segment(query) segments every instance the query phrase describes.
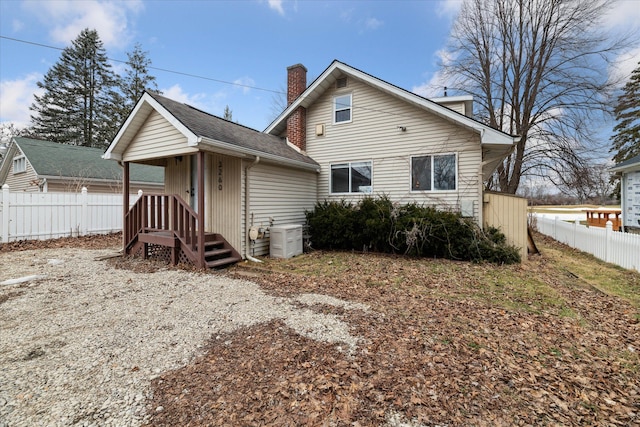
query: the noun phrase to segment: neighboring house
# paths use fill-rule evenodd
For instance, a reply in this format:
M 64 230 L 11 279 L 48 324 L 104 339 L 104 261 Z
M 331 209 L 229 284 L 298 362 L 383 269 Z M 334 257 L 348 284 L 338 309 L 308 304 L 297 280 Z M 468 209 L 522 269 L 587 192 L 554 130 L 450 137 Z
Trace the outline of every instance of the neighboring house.
M 617 164 L 609 170 L 620 175 L 621 179 L 620 190 L 621 188 L 621 199 L 622 225 L 625 231 L 631 231 L 640 232 L 640 156 L 636 156 L 632 158 Z
M 224 240 L 232 250 L 227 262 L 269 253 L 268 233 L 249 233 L 252 227 L 263 230 L 275 225 L 305 222 L 305 210 L 312 210 L 316 202 L 326 200 L 356 201 L 366 196 L 385 195 L 400 203 L 416 202 L 459 211 L 483 225 L 483 183 L 512 149 L 517 138 L 491 128 L 473 119 L 471 97 L 455 97 L 430 100 L 397 87 L 335 60 L 310 86 L 306 86 L 306 67 L 297 65 L 288 68 L 288 107 L 261 133 L 155 94 L 145 93 L 103 156 L 123 163 L 126 177 L 129 164 L 141 163 L 165 166 L 165 192 L 179 197 L 143 200 L 125 217 L 125 243 L 127 252 L 147 254 L 157 246 L 170 245 L 172 260 L 188 260 L 199 266 L 218 266 L 223 264 L 198 248 L 197 241 Z M 168 240 L 152 234 L 160 231 L 173 237 Z M 192 217 L 193 226 L 182 220 L 184 215 Z
M 83 186 L 91 193 L 122 193 L 122 168 L 116 162 L 108 162 L 102 159 L 103 150 L 93 148 L 56 143 L 48 141 L 22 137 L 14 137 L 10 143 L 5 160 L 0 167 L 0 184 L 8 184 L 11 192 L 80 192 Z M 164 193 L 164 168 L 136 165 L 132 169 L 130 179 L 131 191 L 143 190 L 143 192 L 156 193 Z

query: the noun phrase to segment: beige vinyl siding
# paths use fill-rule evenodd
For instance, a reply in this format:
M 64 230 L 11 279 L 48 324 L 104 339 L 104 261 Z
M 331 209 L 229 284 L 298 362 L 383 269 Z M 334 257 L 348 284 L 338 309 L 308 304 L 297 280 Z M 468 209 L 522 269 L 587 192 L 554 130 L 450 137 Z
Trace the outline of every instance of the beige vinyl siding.
M 449 103 L 445 102 L 441 102 L 441 105 L 443 105 L 452 110 L 462 114 L 466 114 L 464 102 L 455 102 Z
M 187 138 L 181 133 L 159 113 L 154 110 L 149 116 L 135 137 L 127 148 L 123 156 L 123 161 L 132 161 L 192 154 L 197 152 L 196 148 L 187 146 Z
M 174 158 L 168 159 L 165 169 L 165 190 L 166 194 L 175 194 L 181 197 L 187 204 L 191 201 L 188 192 L 190 188 L 190 165 L 189 156 L 185 156 L 180 160 Z
M 318 189 L 318 199 L 358 201 L 365 194 L 335 195 L 330 194 L 330 164 L 357 161 L 372 161 L 372 175 L 373 195 L 388 195 L 392 200 L 405 203 L 414 201 L 444 209 L 458 209 L 462 203 L 473 203 L 474 218 L 479 219 L 480 199 L 480 187 L 479 176 L 482 157 L 479 135 L 362 83 L 350 78 L 348 88 L 328 90 L 307 110 L 307 154 L 321 164 Z M 411 156 L 440 154 L 455 153 L 457 157 L 457 189 L 453 191 L 414 192 L 410 190 L 411 180 L 410 176 Z M 344 93 L 352 93 L 352 123 L 333 124 L 333 96 Z M 316 137 L 315 128 L 319 124 L 325 124 L 325 135 Z M 399 126 L 406 127 L 406 131 L 400 131 Z
M 527 228 L 527 207 L 528 203 L 526 199 L 513 195 L 493 193 L 488 192 L 484 194 L 483 213 L 483 221 L 485 227 L 491 226 L 500 229 L 505 236 L 508 244 L 512 245 L 519 248 L 522 260 L 526 260 L 528 239 Z
M 241 252 L 242 246 L 241 221 L 241 192 L 242 188 L 241 177 L 241 159 L 218 154 L 211 154 L 206 157 L 205 171 L 205 201 L 207 216 L 207 231 L 219 233 L 237 250 Z
M 39 188 L 36 182 L 39 179 L 36 173 L 28 159 L 26 159 L 26 168 L 25 172 L 14 173 L 13 166 L 14 168 L 13 159 L 11 159 L 11 166 L 5 182 L 9 187 L 11 192 L 18 192 L 22 191 L 27 192 L 40 192 Z M 22 152 L 19 151 L 14 158 L 22 156 Z
M 312 210 L 317 200 L 317 173 L 312 171 L 304 171 L 266 163 L 258 163 L 249 170 L 250 202 L 250 209 L 248 223 L 243 232 L 243 237 L 251 224 L 253 218 L 253 225 L 266 228 L 271 225 L 302 224 L 306 223 L 305 210 Z M 264 239 L 257 239 L 256 244 L 249 248 L 249 254 L 253 256 L 267 255 L 269 251 L 269 240 L 268 235 Z M 270 218 L 273 218 L 273 224 L 270 223 Z M 251 163 L 245 162 L 245 166 Z

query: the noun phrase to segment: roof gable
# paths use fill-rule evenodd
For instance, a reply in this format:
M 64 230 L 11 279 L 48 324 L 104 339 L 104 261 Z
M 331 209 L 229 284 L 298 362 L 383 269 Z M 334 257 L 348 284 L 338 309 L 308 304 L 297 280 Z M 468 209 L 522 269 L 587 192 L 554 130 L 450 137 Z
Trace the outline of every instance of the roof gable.
M 334 60 L 330 66 L 315 80 L 305 90 L 292 104 L 265 129 L 265 133 L 276 134 L 281 134 L 286 127 L 286 118 L 300 106 L 307 108 L 312 104 L 342 76 L 347 75 L 358 79 L 383 91 L 453 122 L 476 131 L 481 134 L 484 143 L 504 144 L 512 145 L 515 137 L 490 127 L 474 119 L 454 111 L 436 102 L 413 93 L 389 83 L 339 61 Z
M 478 134 L 483 153 L 483 177 L 488 178 L 505 156 L 509 154 L 519 137 L 508 134 L 490 127 L 472 118 L 457 112 L 441 104 L 398 87 L 339 61 L 334 60 L 324 72 L 308 86 L 306 90 L 292 103 L 263 131 L 273 135 L 281 135 L 285 132 L 288 118 L 299 107 L 307 108 L 319 99 L 321 95 L 334 86 L 337 79 L 345 75 L 358 80 L 396 98 L 442 118 L 457 126 L 461 126 Z
M 187 145 L 191 146 L 215 149 L 240 155 L 260 156 L 274 160 L 317 169 L 317 163 L 307 156 L 301 153 L 289 145 L 281 138 L 258 131 L 213 115 L 186 104 L 178 102 L 160 95 L 146 92 L 136 106 L 105 153 L 103 158 L 120 160 L 124 152 L 153 110 L 157 111 L 183 134 L 187 137 Z
M 37 175 L 41 177 L 49 177 L 73 179 L 79 178 L 120 181 L 122 175 L 122 170 L 116 163 L 105 161 L 102 157 L 102 150 L 95 148 L 63 144 L 42 140 L 20 137 L 14 137 L 14 141 L 18 148 L 24 155 Z M 135 182 L 164 183 L 164 174 L 162 168 L 143 165 L 138 165 L 131 169 L 131 180 Z

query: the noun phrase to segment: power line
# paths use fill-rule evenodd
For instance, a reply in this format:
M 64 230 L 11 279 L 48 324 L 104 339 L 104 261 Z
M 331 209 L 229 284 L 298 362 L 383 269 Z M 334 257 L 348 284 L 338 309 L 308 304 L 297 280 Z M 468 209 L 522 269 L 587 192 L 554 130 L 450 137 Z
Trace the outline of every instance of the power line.
M 149 69 L 163 72 L 185 76 L 234 86 L 279 94 L 283 94 L 282 91 L 275 90 L 258 87 L 235 82 L 231 82 L 219 79 L 178 71 L 162 68 L 150 66 Z M 8 40 L 31 45 L 61 51 L 65 50 L 63 48 L 25 40 L 0 35 L 0 38 Z M 113 62 L 126 64 L 127 61 L 117 59 L 107 58 L 109 60 Z

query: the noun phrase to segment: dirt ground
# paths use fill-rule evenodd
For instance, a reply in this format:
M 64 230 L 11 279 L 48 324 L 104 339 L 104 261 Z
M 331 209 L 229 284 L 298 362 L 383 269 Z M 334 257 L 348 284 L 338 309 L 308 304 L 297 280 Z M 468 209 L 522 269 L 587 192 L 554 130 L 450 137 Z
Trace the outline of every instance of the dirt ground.
M 319 306 L 314 309 L 337 315 L 352 326 L 352 334 L 363 338 L 355 353 L 349 354 L 331 345 L 302 337 L 277 320 L 249 327 L 223 336 L 212 337 L 206 354 L 182 369 L 164 373 L 152 382 L 153 398 L 147 405 L 154 413 L 150 426 L 266 425 L 291 426 L 458 425 L 640 425 L 640 313 L 626 300 L 605 293 L 544 253 L 561 250 L 577 257 L 583 256 L 547 239 L 539 238 L 542 254 L 518 266 L 479 265 L 441 260 L 417 260 L 371 254 L 310 253 L 295 261 L 269 261 L 261 266 L 241 264 L 225 273 L 255 281 L 266 291 L 280 297 L 313 292 L 370 305 L 370 311 L 346 311 L 333 306 Z M 118 245 L 120 236 L 2 245 L 0 251 L 31 249 L 52 245 L 85 245 L 92 248 Z M 585 257 L 597 269 L 609 269 L 640 292 L 640 276 Z M 116 268 L 143 269 L 154 268 L 154 263 L 132 260 L 113 259 Z

